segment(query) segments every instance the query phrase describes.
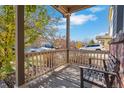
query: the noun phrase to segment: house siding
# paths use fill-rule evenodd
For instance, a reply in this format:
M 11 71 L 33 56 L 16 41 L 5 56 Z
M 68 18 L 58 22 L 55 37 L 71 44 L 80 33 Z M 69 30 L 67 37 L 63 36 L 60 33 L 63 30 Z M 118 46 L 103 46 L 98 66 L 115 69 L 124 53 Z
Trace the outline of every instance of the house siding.
M 121 78 L 121 82 L 119 82 L 119 86 L 122 87 L 124 87 L 124 6 L 122 5 L 118 5 L 120 6 L 113 6 L 113 22 L 112 20 L 113 24 L 113 35 L 112 39 L 113 38 L 111 43 L 110 46 L 110 53 L 116 57 L 120 62 L 120 71 L 119 73 Z
M 110 53 L 116 57 L 120 62 L 120 73 L 119 71 L 121 79 L 122 84 L 121 82 L 121 87 L 124 87 L 124 43 L 119 43 L 117 44 L 111 44 L 110 47 Z

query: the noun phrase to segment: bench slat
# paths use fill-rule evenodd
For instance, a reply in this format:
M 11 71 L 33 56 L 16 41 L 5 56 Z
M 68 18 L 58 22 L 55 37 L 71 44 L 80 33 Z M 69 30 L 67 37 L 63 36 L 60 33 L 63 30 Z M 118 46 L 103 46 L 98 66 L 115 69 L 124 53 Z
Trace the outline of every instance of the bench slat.
M 118 68 L 120 64 L 119 64 L 118 60 L 114 57 L 115 56 L 109 55 L 109 58 L 107 60 L 103 59 L 100 59 L 101 60 L 103 61 L 102 64 L 100 60 L 99 62 L 99 59 L 92 58 L 89 59 L 89 64 L 85 66 L 87 67 L 81 66 L 79 67 L 82 69 L 84 69 L 80 71 L 83 71 L 83 81 L 85 81 L 92 84 L 97 86 L 100 87 L 112 87 L 115 77 L 117 77 L 117 74 L 119 70 Z M 86 63 L 88 63 L 87 61 Z

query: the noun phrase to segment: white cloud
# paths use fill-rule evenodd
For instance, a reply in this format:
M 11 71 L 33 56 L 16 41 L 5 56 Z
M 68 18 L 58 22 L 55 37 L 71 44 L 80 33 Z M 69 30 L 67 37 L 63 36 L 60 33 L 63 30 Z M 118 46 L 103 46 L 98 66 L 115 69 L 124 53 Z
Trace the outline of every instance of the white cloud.
M 90 10 L 89 11 L 93 12 L 91 13 L 99 12 L 105 10 L 105 7 L 93 7 L 88 9 Z
M 78 15 L 74 14 L 71 16 L 71 21 L 72 25 L 80 25 L 84 24 L 89 21 L 92 21 L 97 19 L 96 16 L 91 14 L 87 15 L 82 14 Z
M 71 26 L 76 25 L 82 25 L 89 21 L 93 21 L 97 19 L 97 17 L 95 15 L 91 14 L 87 15 L 83 14 L 77 15 L 75 14 L 76 13 L 72 14 L 70 18 L 71 24 Z M 63 18 L 61 20 L 61 25 L 58 26 L 59 29 L 65 29 L 66 28 L 65 23 L 66 25 L 66 20 L 67 19 Z
M 60 25 L 57 26 L 59 30 L 66 29 L 66 25 L 64 24 Z

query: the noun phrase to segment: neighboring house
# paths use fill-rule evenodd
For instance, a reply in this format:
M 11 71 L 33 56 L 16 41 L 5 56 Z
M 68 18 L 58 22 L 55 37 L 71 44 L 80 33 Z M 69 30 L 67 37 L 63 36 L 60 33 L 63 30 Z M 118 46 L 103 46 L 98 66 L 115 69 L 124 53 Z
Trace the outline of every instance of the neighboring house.
M 35 47 L 39 48 L 40 47 L 45 43 L 49 43 L 47 40 L 40 36 L 38 37 L 37 38 L 31 46 L 31 47 Z
M 58 38 L 54 40 L 54 46 L 58 49 L 65 49 L 66 47 L 66 40 L 62 38 Z
M 40 35 L 38 38 L 37 36 L 37 39 L 32 43 L 31 47 L 40 47 L 42 41 L 44 41 Z
M 97 42 L 103 46 L 106 50 L 109 50 L 109 44 L 111 40 L 111 36 L 110 35 L 106 33 L 105 35 L 100 36 L 96 36 L 96 38 Z
M 109 26 L 110 32 L 109 30 L 111 37 L 112 35 L 112 40 L 110 44 L 110 53 L 116 57 L 120 62 L 120 74 L 119 72 L 121 79 L 122 83 L 120 83 L 120 86 L 124 87 L 124 5 L 115 5 L 110 7 L 109 16 L 110 28 Z
M 71 41 L 70 44 L 70 49 L 76 49 L 76 42 L 75 41 Z

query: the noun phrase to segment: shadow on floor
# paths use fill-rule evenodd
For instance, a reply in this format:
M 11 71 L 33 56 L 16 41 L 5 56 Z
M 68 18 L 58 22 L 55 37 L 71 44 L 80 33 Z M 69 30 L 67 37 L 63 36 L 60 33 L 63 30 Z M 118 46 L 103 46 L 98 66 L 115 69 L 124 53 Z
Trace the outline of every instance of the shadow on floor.
M 29 88 L 80 88 L 80 71 L 79 67 L 74 66 L 70 66 L 66 68 L 57 72 L 54 72 L 50 75 L 46 75 L 48 76 L 38 78 L 34 80 L 30 83 L 28 85 Z M 90 84 L 86 83 L 85 82 L 86 87 L 92 87 Z

